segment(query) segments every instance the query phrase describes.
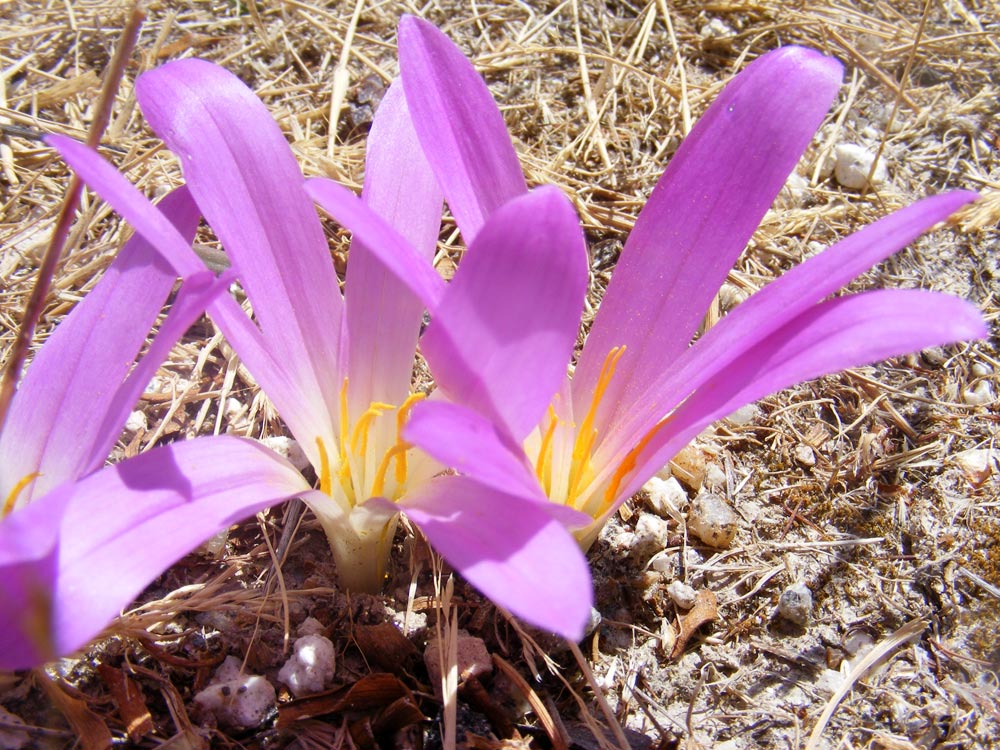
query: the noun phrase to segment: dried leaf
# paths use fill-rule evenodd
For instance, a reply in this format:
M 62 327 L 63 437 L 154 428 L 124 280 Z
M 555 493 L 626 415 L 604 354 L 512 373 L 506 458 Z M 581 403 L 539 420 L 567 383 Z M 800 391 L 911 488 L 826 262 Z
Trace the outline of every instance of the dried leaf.
M 147 707 L 141 688 L 130 676 L 124 668 L 117 669 L 108 665 L 101 664 L 97 667 L 100 677 L 108 688 L 117 707 L 119 715 L 131 742 L 135 743 L 150 733 L 154 727 L 151 714 Z

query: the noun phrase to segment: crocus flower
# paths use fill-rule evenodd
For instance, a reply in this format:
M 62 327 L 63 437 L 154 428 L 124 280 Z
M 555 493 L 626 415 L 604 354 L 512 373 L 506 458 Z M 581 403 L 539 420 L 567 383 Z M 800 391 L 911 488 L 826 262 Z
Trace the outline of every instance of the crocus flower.
M 530 431 L 506 418 L 498 402 L 520 396 L 489 367 L 462 371 L 439 358 L 439 347 L 424 345 L 424 353 L 447 400 L 417 405 L 403 436 L 463 474 L 462 485 L 472 498 L 502 492 L 551 502 L 586 513 L 591 521 L 574 531 L 584 549 L 591 545 L 609 515 L 704 427 L 747 403 L 805 379 L 930 346 L 985 336 L 979 311 L 960 299 L 918 290 L 888 290 L 831 298 L 842 286 L 978 196 L 971 192 L 954 192 L 929 198 L 895 213 L 850 236 L 771 283 L 690 344 L 716 292 L 811 139 L 838 90 L 842 72 L 839 62 L 806 49 L 788 46 L 762 56 L 727 85 L 672 158 L 630 234 L 574 371 Z M 417 135 L 463 236 L 474 239 L 501 207 L 527 190 L 501 116 L 484 83 L 456 46 L 430 24 L 407 16 L 398 30 L 402 81 Z M 454 340 L 465 340 L 471 311 L 466 316 L 436 320 Z M 375 218 L 353 220 L 354 236 L 377 235 Z M 552 361 L 538 367 L 567 369 L 562 347 L 551 348 Z M 545 295 L 516 301 L 540 313 L 549 302 Z
M 16 392 L 0 441 L 0 647 L 0 670 L 28 668 L 75 650 L 88 641 L 166 567 L 219 530 L 275 501 L 295 469 L 253 442 L 229 437 L 206 438 L 159 448 L 111 467 L 101 468 L 135 402 L 172 345 L 230 280 L 204 272 L 188 277 L 148 350 L 136 365 L 135 360 L 175 282 L 176 274 L 146 242 L 135 238 L 126 245 L 93 290 L 66 317 L 38 352 Z M 165 198 L 163 209 L 189 243 L 199 218 L 182 192 Z
M 430 266 L 441 218 L 442 197 L 416 139 L 400 86 L 387 89 L 369 136 L 363 199 L 327 180 L 306 182 L 282 133 L 261 102 L 236 77 L 205 61 L 183 59 L 142 75 L 137 83 L 137 97 L 150 124 L 180 160 L 188 189 L 224 247 L 254 308 L 255 325 L 229 296 L 217 300 L 209 310 L 303 448 L 320 480 L 314 491 L 303 483 L 288 494 L 300 496 L 317 516 L 329 539 L 342 585 L 354 591 L 379 591 L 398 515 L 402 511 L 473 585 L 528 621 L 571 637 L 580 637 L 592 598 L 586 561 L 562 521 L 579 516 L 514 494 L 469 495 L 458 482 L 432 478 L 442 468 L 401 436 L 410 412 L 425 394 L 410 391 L 415 348 L 424 309 L 460 309 L 471 299 L 514 300 L 520 312 L 511 317 L 503 305 L 480 309 L 471 333 L 524 388 L 523 398 L 546 406 L 564 373 L 545 363 L 553 347 L 568 358 L 573 342 L 551 332 L 576 326 L 586 289 L 586 249 L 571 203 L 554 188 L 525 192 L 487 221 L 450 286 Z M 55 140 L 67 162 L 183 274 L 196 270 L 198 261 L 156 209 L 107 163 L 78 143 Z M 377 236 L 351 245 L 345 294 L 342 298 L 321 224 L 311 198 L 341 200 L 349 213 L 363 209 L 380 216 L 389 240 Z M 543 294 L 551 300 L 545 312 L 529 311 L 518 302 Z M 386 271 L 385 262 L 407 269 L 405 284 Z M 454 367 L 469 367 L 459 346 L 451 347 Z

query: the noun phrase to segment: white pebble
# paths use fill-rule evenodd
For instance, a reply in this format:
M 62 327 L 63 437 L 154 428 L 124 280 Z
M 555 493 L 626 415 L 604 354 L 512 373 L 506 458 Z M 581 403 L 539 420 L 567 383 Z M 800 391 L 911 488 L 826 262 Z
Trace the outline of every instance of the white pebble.
M 683 609 L 689 609 L 694 605 L 697 598 L 697 592 L 690 586 L 679 580 L 673 580 L 667 587 L 667 593 L 677 606 Z
M 669 529 L 667 521 L 653 514 L 642 512 L 637 520 L 635 530 L 635 538 L 631 552 L 634 555 L 647 558 L 662 550 L 667 546 L 669 537 Z
M 816 463 L 816 459 L 814 451 L 812 447 L 804 443 L 799 443 L 794 450 L 794 456 L 796 461 L 801 465 L 807 467 L 813 467 Z
M 655 476 L 644 484 L 643 489 L 647 494 L 651 509 L 662 518 L 672 518 L 680 524 L 683 520 L 682 509 L 688 502 L 687 494 L 676 478 L 672 477 L 665 479 Z
M 811 591 L 804 583 L 796 583 L 785 589 L 780 596 L 777 611 L 779 616 L 791 622 L 804 627 L 808 623 L 813 603 Z
M 738 518 L 725 499 L 716 493 L 704 492 L 695 497 L 688 515 L 687 523 L 689 532 L 706 544 L 717 549 L 726 548 L 732 543 L 737 531 Z
M 738 426 L 745 426 L 753 423 L 759 419 L 762 413 L 760 407 L 752 403 L 739 408 L 725 419 L 732 424 Z
M 799 207 L 804 203 L 809 187 L 809 183 L 807 179 L 793 171 L 789 176 L 781 190 L 777 198 L 777 203 L 780 208 L 790 209 Z
M 313 634 L 300 637 L 295 641 L 293 654 L 279 671 L 278 680 L 287 686 L 296 698 L 322 691 L 333 678 L 335 663 L 335 654 L 332 642 L 322 635 Z
M 263 445 L 287 459 L 296 469 L 302 471 L 309 467 L 310 463 L 304 452 L 298 442 L 291 438 L 284 436 L 272 436 L 259 440 Z
M 463 630 L 459 630 L 457 638 L 457 665 L 460 681 L 474 676 L 478 678 L 490 675 L 493 670 L 492 660 L 484 641 Z M 441 645 L 439 639 L 433 639 L 427 643 L 424 653 L 424 663 L 427 670 L 429 679 L 434 688 L 439 695 L 442 688 L 441 653 Z
M 724 470 L 718 464 L 710 463 L 706 465 L 705 484 L 714 489 L 724 488 L 727 483 L 727 478 Z
M 967 404 L 972 405 L 983 405 L 990 404 L 994 399 L 993 391 L 989 382 L 985 380 L 980 380 L 973 388 L 967 389 L 962 392 L 963 401 Z
M 202 709 L 213 714 L 220 725 L 247 729 L 259 726 L 276 705 L 276 690 L 263 676 L 240 674 L 241 662 L 235 657 L 229 656 L 218 669 L 215 676 L 215 681 L 196 695 L 194 700 Z
M 956 454 L 954 460 L 965 475 L 974 486 L 978 486 L 985 482 L 992 472 L 992 451 L 988 449 L 971 449 Z
M 674 553 L 664 550 L 654 555 L 647 563 L 646 567 L 650 570 L 660 573 L 669 575 L 673 575 L 675 566 L 673 559 Z
M 844 187 L 852 189 L 861 189 L 868 186 L 868 177 L 875 159 L 875 155 L 859 145 L 853 144 L 840 144 L 836 147 L 835 156 L 834 176 L 837 182 Z M 878 185 L 886 181 L 887 175 L 884 160 L 880 158 L 871 179 L 871 185 Z
M 325 629 L 322 623 L 314 617 L 311 616 L 304 619 L 300 624 L 297 629 L 298 636 L 301 637 L 312 635 L 321 635 Z
M 141 430 L 148 430 L 148 422 L 146 414 L 142 411 L 137 410 L 130 413 L 124 425 L 124 431 L 130 433 L 135 433 Z

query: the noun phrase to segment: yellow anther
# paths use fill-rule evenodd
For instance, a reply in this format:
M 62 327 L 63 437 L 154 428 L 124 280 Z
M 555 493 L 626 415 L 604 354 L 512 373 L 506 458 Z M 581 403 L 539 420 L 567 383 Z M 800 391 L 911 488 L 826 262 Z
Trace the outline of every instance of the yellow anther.
M 571 500 L 577 496 L 582 480 L 587 473 L 586 469 L 589 468 L 592 449 L 597 437 L 597 432 L 593 427 L 598 407 L 614 375 L 617 363 L 625 351 L 625 345 L 618 347 L 613 347 L 609 352 L 602 366 L 589 408 L 579 429 L 574 443 L 568 496 Z
M 316 436 L 316 441 L 319 452 L 320 462 L 320 490 L 327 495 L 332 495 L 332 478 L 329 457 L 322 438 Z
M 381 416 L 384 412 L 389 411 L 395 408 L 392 404 L 388 404 L 380 402 L 372 402 L 367 410 L 358 420 L 352 432 L 350 445 L 353 452 L 357 455 L 363 455 L 367 452 L 368 438 L 368 434 L 371 426 L 375 419 Z
M 548 408 L 549 422 L 542 437 L 535 469 L 539 482 L 544 486 L 546 493 L 550 492 L 553 443 L 554 434 L 559 421 L 554 406 L 550 404 Z
M 0 512 L 0 519 L 6 517 L 13 509 L 18 497 L 23 490 L 41 474 L 40 472 L 34 472 L 22 478 L 13 488 L 6 499 L 3 505 L 2 512 Z

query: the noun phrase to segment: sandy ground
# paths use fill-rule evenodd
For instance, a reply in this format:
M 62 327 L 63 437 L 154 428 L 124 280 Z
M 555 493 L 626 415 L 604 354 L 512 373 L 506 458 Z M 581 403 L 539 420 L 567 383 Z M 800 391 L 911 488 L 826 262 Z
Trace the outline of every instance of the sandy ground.
M 633 219 L 678 143 L 724 82 L 756 55 L 785 43 L 807 44 L 839 58 L 848 66 L 840 96 L 797 171 L 804 179 L 780 198 L 730 275 L 708 324 L 778 274 L 846 234 L 924 195 L 955 187 L 981 190 L 985 201 L 855 282 L 852 288 L 923 287 L 958 294 L 978 304 L 995 332 L 991 340 L 931 351 L 823 378 L 766 399 L 705 432 L 672 467 L 680 489 L 671 506 L 639 495 L 626 505 L 591 552 L 601 622 L 577 650 L 519 626 L 456 579 L 452 592 L 425 545 L 401 530 L 392 578 L 383 597 L 348 597 L 338 591 L 325 539 L 306 513 L 277 582 L 268 548 L 283 533 L 285 509 L 278 508 L 166 572 L 92 650 L 42 671 L 0 676 L 0 747 L 333 748 L 448 747 L 703 748 L 959 748 L 1000 746 L 1000 511 L 998 507 L 998 218 L 1000 214 L 1000 8 L 993 2 L 808 3 L 436 2 L 421 6 L 392 2 L 362 6 L 354 30 L 351 4 L 232 2 L 152 3 L 105 140 L 105 153 L 150 195 L 180 182 L 178 166 L 149 133 L 130 93 L 136 75 L 169 59 L 197 55 L 220 62 L 259 92 L 287 134 L 305 170 L 360 187 L 365 135 L 378 99 L 397 69 L 394 41 L 399 14 L 414 11 L 442 27 L 474 59 L 500 102 L 531 183 L 554 182 L 574 197 L 592 243 L 592 303 L 597 303 Z M 0 3 L 0 163 L 1 331 L 5 357 L 65 189 L 66 170 L 37 137 L 51 131 L 84 138 L 108 59 L 128 9 L 121 3 Z M 208 321 L 203 321 L 176 350 L 139 407 L 147 422 L 124 435 L 114 457 L 132 455 L 168 439 L 222 431 L 261 437 L 283 435 L 281 423 Z M 96 279 L 129 230 L 100 201 L 86 197 L 36 338 L 38 343 Z M 226 727 L 192 700 L 228 654 L 279 686 L 279 707 L 250 728 Z M 294 702 L 275 677 L 308 616 L 333 643 L 337 668 L 326 693 Z M 435 633 L 458 625 L 485 672 L 445 702 L 431 671 Z M 889 177 L 875 192 L 846 189 L 824 171 L 829 152 L 844 142 L 882 153 Z M 737 511 L 737 535 L 725 549 L 708 546 L 690 532 L 691 500 L 712 490 Z M 788 589 L 812 597 L 807 619 L 797 624 L 775 613 Z M 437 266 L 448 276 L 461 256 L 450 220 L 443 229 Z M 331 127 L 330 108 L 336 69 L 346 70 L 343 106 Z M 678 606 L 675 580 L 703 593 L 694 611 Z M 342 272 L 348 238 L 330 225 L 331 250 Z M 204 231 L 198 240 L 210 253 L 215 239 Z

